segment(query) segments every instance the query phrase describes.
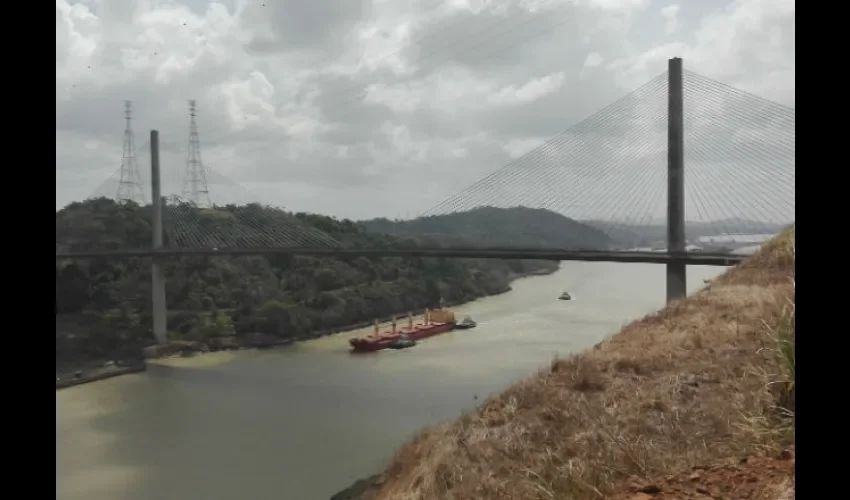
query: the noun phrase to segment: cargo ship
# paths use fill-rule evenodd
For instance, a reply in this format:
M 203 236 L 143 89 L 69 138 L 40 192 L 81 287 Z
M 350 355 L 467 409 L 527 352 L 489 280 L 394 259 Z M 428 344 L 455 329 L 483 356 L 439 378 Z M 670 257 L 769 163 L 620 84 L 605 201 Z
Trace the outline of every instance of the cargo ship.
M 374 326 L 374 333 L 364 337 L 351 338 L 349 342 L 353 352 L 372 352 L 389 348 L 393 343 L 403 336 L 410 340 L 417 341 L 454 330 L 455 324 L 455 317 L 453 312 L 441 309 L 431 311 L 426 309 L 422 323 L 415 325 L 412 314 L 408 314 L 408 328 L 398 329 L 395 318 L 392 319 L 391 331 L 381 332 L 376 320 Z

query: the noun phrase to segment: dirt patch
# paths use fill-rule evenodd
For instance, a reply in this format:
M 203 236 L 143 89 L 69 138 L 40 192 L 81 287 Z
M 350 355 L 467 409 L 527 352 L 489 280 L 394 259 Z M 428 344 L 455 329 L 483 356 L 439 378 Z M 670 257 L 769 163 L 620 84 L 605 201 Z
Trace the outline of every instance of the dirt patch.
M 793 500 L 795 491 L 795 461 L 793 448 L 782 452 L 779 456 L 772 458 L 756 457 L 740 459 L 737 463 L 717 465 L 712 467 L 693 467 L 689 471 L 654 481 L 632 480 L 624 492 L 611 496 L 608 500 L 704 500 L 708 499 L 751 500 Z

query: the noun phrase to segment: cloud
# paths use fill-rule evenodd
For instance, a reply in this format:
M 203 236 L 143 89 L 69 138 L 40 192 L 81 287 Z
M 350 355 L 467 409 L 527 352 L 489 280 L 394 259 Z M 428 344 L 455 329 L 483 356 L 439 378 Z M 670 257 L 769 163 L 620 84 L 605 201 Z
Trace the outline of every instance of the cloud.
M 121 165 L 124 99 L 133 100 L 136 143 L 142 149 L 152 128 L 160 130 L 165 188 L 179 193 L 188 139 L 187 100 L 196 99 L 203 163 L 244 186 L 272 204 L 354 218 L 422 212 L 605 106 L 664 71 L 668 57 L 683 56 L 687 69 L 789 105 L 794 106 L 794 1 L 742 0 L 681 8 L 639 0 L 338 0 L 326 1 L 172 0 L 123 2 L 56 0 L 57 208 L 89 195 Z M 675 33 L 655 25 L 676 20 Z M 141 152 L 138 164 L 147 169 L 147 156 Z
M 585 60 L 584 65 L 585 68 L 591 68 L 599 66 L 604 61 L 603 57 L 599 54 L 595 52 L 588 54 Z
M 661 15 L 665 21 L 665 32 L 669 35 L 674 34 L 678 29 L 678 18 L 677 18 L 680 7 L 675 4 L 671 4 L 661 9 Z
M 241 19 L 246 26 L 251 26 L 248 47 L 249 51 L 256 52 L 319 51 L 337 50 L 350 41 L 360 22 L 370 18 L 371 3 L 367 0 L 324 0 L 320 2 L 309 2 L 302 0 L 277 0 L 266 2 L 251 2 L 241 10 Z
M 795 86 L 792 82 L 795 75 L 795 0 L 734 0 L 721 8 L 711 12 L 700 19 L 696 28 L 690 37 L 672 41 L 666 41 L 631 51 L 630 55 L 611 62 L 609 66 L 623 86 L 635 85 L 658 73 L 658 69 L 670 57 L 682 57 L 688 69 L 761 96 L 793 107 L 795 103 Z

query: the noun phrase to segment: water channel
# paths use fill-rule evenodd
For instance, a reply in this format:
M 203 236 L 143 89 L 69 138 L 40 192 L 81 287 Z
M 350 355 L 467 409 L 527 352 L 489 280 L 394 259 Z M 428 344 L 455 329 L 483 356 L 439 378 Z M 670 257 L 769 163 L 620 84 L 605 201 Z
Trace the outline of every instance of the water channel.
M 380 471 L 399 444 L 424 426 L 452 418 L 547 363 L 556 354 L 567 354 L 589 347 L 630 320 L 663 306 L 666 289 L 663 265 L 565 262 L 556 274 L 517 280 L 512 292 L 453 308 L 460 317 L 467 314 L 480 323 L 478 328 L 434 337 L 411 349 L 355 356 L 347 353 L 347 339 L 358 332 L 341 334 L 280 349 L 210 354 L 194 358 L 160 361 L 143 374 L 125 376 L 56 392 L 57 498 L 66 500 L 325 500 L 357 479 Z M 697 289 L 724 269 L 692 266 L 688 268 L 689 291 Z M 556 300 L 563 289 L 573 294 L 574 301 Z

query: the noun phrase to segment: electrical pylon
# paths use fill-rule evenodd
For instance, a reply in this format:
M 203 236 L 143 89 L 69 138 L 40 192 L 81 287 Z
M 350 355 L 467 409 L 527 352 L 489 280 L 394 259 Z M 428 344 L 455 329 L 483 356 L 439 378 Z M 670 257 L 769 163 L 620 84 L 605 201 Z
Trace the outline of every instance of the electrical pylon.
M 193 202 L 196 206 L 203 207 L 211 207 L 206 174 L 201 158 L 198 129 L 196 121 L 196 103 L 193 99 L 189 101 L 190 123 L 190 128 L 186 170 L 182 191 L 182 199 Z
M 119 201 L 132 201 L 139 204 L 145 204 L 145 196 L 137 163 L 134 136 L 132 128 L 132 104 L 129 100 L 125 102 L 125 127 L 123 145 L 122 162 L 120 172 L 120 178 L 116 198 Z

